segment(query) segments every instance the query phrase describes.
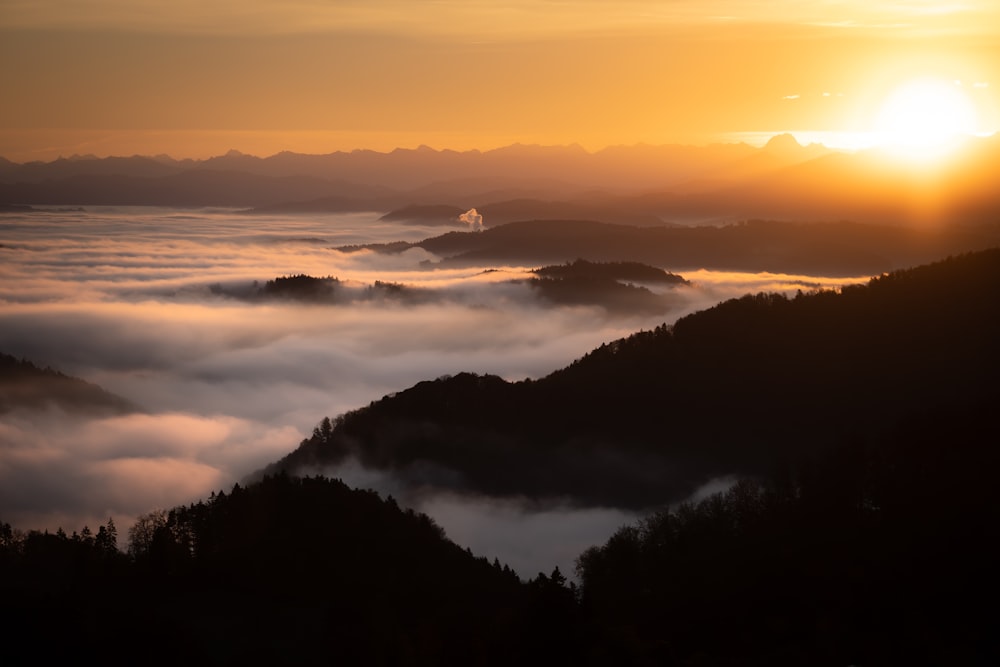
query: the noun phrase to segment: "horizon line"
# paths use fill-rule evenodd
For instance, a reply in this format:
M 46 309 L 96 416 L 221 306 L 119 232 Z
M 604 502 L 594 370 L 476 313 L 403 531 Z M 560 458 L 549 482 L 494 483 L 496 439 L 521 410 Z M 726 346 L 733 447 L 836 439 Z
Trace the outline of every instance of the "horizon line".
M 177 157 L 165 151 L 134 152 L 122 151 L 58 153 L 54 157 L 19 159 L 17 155 L 26 151 L 13 151 L 15 158 L 10 158 L 7 153 L 0 152 L 0 158 L 12 164 L 46 164 L 61 161 L 145 158 L 200 163 L 227 157 L 241 156 L 264 160 L 286 154 L 315 157 L 343 154 L 368 153 L 387 155 L 399 152 L 429 151 L 434 153 L 485 154 L 517 148 L 534 149 L 573 149 L 592 156 L 610 150 L 644 148 L 705 148 L 744 145 L 761 150 L 771 142 L 782 137 L 790 137 L 801 148 L 816 147 L 839 153 L 858 153 L 885 147 L 876 131 L 817 130 L 785 130 L 781 131 L 748 131 L 720 133 L 703 142 L 666 141 L 662 142 L 637 141 L 632 143 L 609 143 L 597 148 L 588 148 L 578 141 L 563 143 L 555 142 L 549 143 L 525 141 L 502 143 L 489 148 L 472 147 L 468 148 L 436 147 L 423 142 L 415 145 L 399 145 L 385 149 L 367 147 L 343 148 L 322 152 L 310 152 L 288 148 L 275 151 L 251 152 L 232 147 L 223 152 L 208 153 L 201 157 L 191 156 Z M 1000 135 L 996 130 L 960 136 L 957 140 L 964 141 L 993 138 Z
M 166 151 L 134 152 L 93 151 L 68 153 L 59 153 L 50 158 L 11 159 L 6 152 L 0 151 L 0 158 L 14 164 L 50 163 L 62 160 L 123 159 L 140 157 L 168 159 L 177 162 L 201 162 L 233 156 L 242 156 L 260 159 L 266 159 L 285 154 L 320 157 L 339 154 L 372 153 L 387 155 L 398 152 L 431 151 L 435 153 L 484 154 L 516 148 L 539 149 L 575 149 L 592 156 L 609 150 L 639 148 L 706 148 L 745 145 L 755 148 L 764 148 L 771 140 L 788 135 L 801 146 L 819 145 L 830 150 L 844 150 L 816 141 L 803 142 L 800 136 L 820 134 L 816 131 L 733 132 L 716 135 L 712 140 L 700 142 L 668 141 L 661 142 L 641 141 L 603 144 L 600 148 L 588 148 L 580 141 L 545 143 L 547 142 L 516 141 L 498 144 L 488 148 L 473 147 L 467 148 L 438 147 L 425 143 L 401 145 L 386 149 L 365 147 L 345 148 L 319 152 L 309 152 L 287 148 L 272 152 L 249 152 L 234 147 L 222 152 L 207 153 L 203 157 L 187 155 L 180 158 Z M 24 153 L 26 151 L 14 151 L 10 154 Z

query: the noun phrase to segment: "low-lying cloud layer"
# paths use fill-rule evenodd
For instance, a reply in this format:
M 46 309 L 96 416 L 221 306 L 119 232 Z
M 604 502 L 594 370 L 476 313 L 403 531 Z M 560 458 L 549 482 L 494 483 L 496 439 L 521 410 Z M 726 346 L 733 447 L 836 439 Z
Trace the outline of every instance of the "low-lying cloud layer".
M 421 250 L 393 256 L 332 251 L 330 246 L 364 242 L 420 239 L 440 231 L 378 222 L 376 214 L 252 219 L 225 211 L 109 210 L 0 216 L 0 351 L 92 381 L 140 405 L 146 413 L 88 419 L 52 411 L 0 414 L 0 519 L 24 528 L 77 529 L 114 517 L 124 528 L 138 513 L 200 499 L 293 450 L 323 416 L 334 416 L 425 379 L 466 371 L 497 374 L 511 380 L 546 375 L 604 342 L 659 324 L 664 316 L 612 316 L 599 307 L 556 307 L 542 303 L 526 284 L 510 283 L 533 267 L 483 267 L 434 271 L 421 262 L 433 258 Z M 579 513 L 563 508 L 528 511 L 514 506 L 431 498 L 419 501 L 464 543 L 492 550 L 527 574 L 553 560 L 544 550 L 591 539 L 599 542 L 624 515 L 616 511 Z M 299 273 L 335 277 L 354 285 L 391 281 L 432 291 L 441 297 L 416 306 L 382 301 L 314 306 L 280 302 L 245 302 L 212 294 L 211 284 L 244 285 Z M 726 297 L 760 289 L 792 290 L 826 282 L 810 277 L 697 273 L 694 286 L 677 291 L 677 308 L 666 315 L 668 321 Z M 579 539 L 557 539 L 544 548 L 532 535 L 545 533 L 540 525 L 578 526 Z M 506 549 L 475 527 L 492 525 L 513 540 Z

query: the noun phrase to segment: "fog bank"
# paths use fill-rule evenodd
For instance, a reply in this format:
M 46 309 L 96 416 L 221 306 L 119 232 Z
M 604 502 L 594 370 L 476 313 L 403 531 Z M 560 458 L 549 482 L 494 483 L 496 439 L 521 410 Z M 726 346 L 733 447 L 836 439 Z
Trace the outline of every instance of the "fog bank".
M 102 209 L 98 210 L 0 215 L 0 351 L 92 381 L 138 404 L 145 413 L 113 417 L 68 416 L 55 410 L 0 414 L 0 519 L 24 528 L 77 530 L 115 517 L 123 531 L 136 514 L 202 499 L 294 449 L 323 416 L 335 416 L 423 380 L 464 371 L 495 374 L 510 380 L 541 377 L 604 343 L 749 291 L 804 289 L 847 282 L 805 276 L 725 274 L 703 271 L 685 275 L 694 285 L 674 291 L 669 312 L 653 315 L 615 315 L 598 306 L 557 306 L 541 301 L 523 281 L 531 265 L 429 270 L 424 250 L 393 255 L 337 252 L 331 246 L 373 241 L 416 240 L 441 231 L 378 221 L 378 214 L 248 217 L 218 210 Z M 563 507 L 530 508 L 448 497 L 420 498 L 417 506 L 436 517 L 456 541 L 488 555 L 492 549 L 525 576 L 542 561 L 563 563 L 628 518 L 616 509 L 579 512 Z M 309 305 L 278 301 L 246 301 L 220 296 L 211 285 L 245 286 L 296 274 L 333 277 L 359 288 L 379 280 L 426 290 L 435 298 L 414 305 L 389 300 Z

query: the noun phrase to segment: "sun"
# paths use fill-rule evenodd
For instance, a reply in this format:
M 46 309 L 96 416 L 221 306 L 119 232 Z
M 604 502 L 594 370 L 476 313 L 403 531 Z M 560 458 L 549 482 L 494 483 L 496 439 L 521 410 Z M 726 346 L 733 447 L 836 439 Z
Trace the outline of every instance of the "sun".
M 875 143 L 880 147 L 903 157 L 919 159 L 936 159 L 951 151 L 969 137 L 976 134 L 978 122 L 976 107 L 959 82 L 934 79 L 918 79 L 904 83 L 890 93 L 879 109 L 875 123 Z

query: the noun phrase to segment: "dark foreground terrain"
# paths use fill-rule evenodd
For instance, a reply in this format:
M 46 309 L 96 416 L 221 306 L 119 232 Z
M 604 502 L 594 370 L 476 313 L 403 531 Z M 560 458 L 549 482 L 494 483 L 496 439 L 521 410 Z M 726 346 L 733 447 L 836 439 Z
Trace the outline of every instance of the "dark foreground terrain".
M 994 488 L 1000 456 L 996 398 L 1000 250 L 989 250 L 881 277 L 864 286 L 787 298 L 768 295 L 749 296 L 601 348 L 545 379 L 515 385 L 469 374 L 422 384 L 336 420 L 324 420 L 296 452 L 258 480 L 186 506 L 148 513 L 121 537 L 111 520 L 96 531 L 48 534 L 0 524 L 0 587 L 5 665 L 49 663 L 99 656 L 100 663 L 330 664 L 843 665 L 989 665 L 998 663 L 1000 502 Z M 505 495 L 513 485 L 505 470 L 518 470 L 540 502 L 553 492 L 585 504 L 648 507 L 648 517 L 580 555 L 574 585 L 558 570 L 523 581 L 502 564 L 478 558 L 447 539 L 433 521 L 371 491 L 350 489 L 338 481 L 291 475 L 349 455 L 404 476 L 415 455 L 462 473 L 465 494 Z M 732 475 L 733 486 L 698 503 L 666 504 L 705 476 Z M 597 461 L 632 460 L 632 464 L 603 467 L 612 480 L 600 482 Z

